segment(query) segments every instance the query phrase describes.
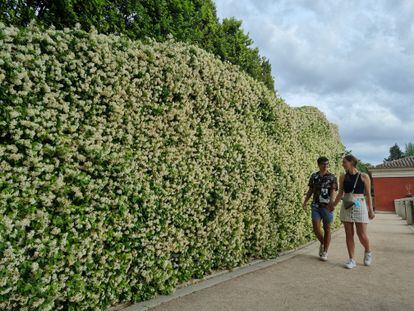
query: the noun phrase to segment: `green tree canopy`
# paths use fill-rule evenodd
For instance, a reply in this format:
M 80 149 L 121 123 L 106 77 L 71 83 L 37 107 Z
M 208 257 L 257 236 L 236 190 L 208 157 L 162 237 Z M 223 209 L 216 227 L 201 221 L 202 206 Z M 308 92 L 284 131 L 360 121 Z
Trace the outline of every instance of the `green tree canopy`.
M 389 157 L 383 160 L 386 161 L 391 161 L 399 159 L 404 157 L 404 153 L 401 150 L 397 143 L 395 145 L 391 147 L 389 151 L 390 153 Z
M 405 145 L 405 149 L 404 156 L 406 157 L 410 156 L 414 156 L 414 143 L 410 142 Z
M 373 167 L 370 163 L 366 163 L 359 160 L 357 164 L 357 168 L 360 172 L 369 173 L 369 169 Z
M 92 26 L 102 33 L 109 33 L 124 34 L 133 39 L 144 39 L 148 37 L 161 41 L 172 35 L 176 40 L 195 44 L 217 55 L 223 60 L 239 66 L 250 75 L 256 79 L 263 82 L 269 89 L 274 90 L 274 80 L 271 74 L 271 66 L 268 60 L 260 55 L 257 48 L 252 47 L 253 40 L 241 28 L 242 22 L 231 18 L 220 22 L 217 16 L 215 6 L 212 0 L 92 0 L 85 1 L 80 0 L 2 0 L 0 4 L 0 20 L 9 25 L 26 26 L 33 20 L 42 25 L 48 26 L 53 25 L 57 28 L 72 27 L 79 23 L 83 29 L 88 31 Z

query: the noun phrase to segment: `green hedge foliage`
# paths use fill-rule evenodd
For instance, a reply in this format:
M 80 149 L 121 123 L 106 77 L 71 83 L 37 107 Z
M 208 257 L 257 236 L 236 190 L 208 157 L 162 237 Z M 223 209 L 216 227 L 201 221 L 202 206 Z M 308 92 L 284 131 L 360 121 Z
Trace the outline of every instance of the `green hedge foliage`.
M 103 309 L 120 301 L 135 301 L 148 299 L 158 293 L 169 294 L 178 284 L 195 277 L 202 277 L 213 270 L 238 266 L 254 258 L 272 258 L 281 250 L 296 247 L 312 238 L 309 213 L 300 208 L 308 177 L 315 168 L 315 160 L 320 154 L 331 158 L 332 170 L 337 171 L 343 148 L 336 128 L 316 108 L 290 108 L 263 85 L 231 65 L 196 47 L 172 42 L 144 44 L 121 37 L 74 29 L 61 31 L 35 28 L 21 29 L 0 26 L 0 310 L 72 310 Z
M 88 31 L 94 26 L 99 33 L 124 35 L 133 40 L 144 40 L 151 37 L 157 41 L 167 40 L 169 36 L 173 36 L 175 40 L 196 45 L 220 57 L 221 61 L 228 61 L 233 64 L 237 65 L 251 76 L 267 85 L 270 90 L 275 91 L 274 80 L 271 73 L 271 65 L 268 59 L 260 55 L 259 50 L 253 46 L 253 41 L 245 32 L 242 27 L 242 22 L 233 18 L 226 18 L 219 20 L 213 0 L 106 0 L 61 0 L 57 1 L 43 0 L 2 0 L 0 4 L 0 22 L 19 27 L 26 27 L 31 23 L 35 22 L 45 27 L 55 26 L 57 29 L 72 28 L 78 23 L 83 30 Z

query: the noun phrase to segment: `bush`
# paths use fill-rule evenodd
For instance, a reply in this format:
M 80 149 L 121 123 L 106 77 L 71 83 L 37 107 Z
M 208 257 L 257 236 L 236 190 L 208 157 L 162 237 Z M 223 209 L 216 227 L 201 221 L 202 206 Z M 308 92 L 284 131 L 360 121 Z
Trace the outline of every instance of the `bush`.
M 278 251 L 299 245 L 312 238 L 309 215 L 300 208 L 308 177 L 315 166 L 315 159 L 322 154 L 330 158 L 334 170 L 338 169 L 338 157 L 344 151 L 336 130 L 316 108 L 292 108 L 276 97 L 263 85 L 231 65 L 196 47 L 172 42 L 144 44 L 113 35 L 102 35 L 77 29 L 58 31 L 32 27 L 22 30 L 0 24 L 0 270 L 0 310 L 102 309 L 120 301 L 135 301 L 147 299 L 158 293 L 169 294 L 178 283 L 207 274 L 215 269 L 234 267 L 255 258 L 275 257 Z
M 242 22 L 231 18 L 220 21 L 217 16 L 215 4 L 212 0 L 147 0 L 143 1 L 131 0 L 72 0 L 68 1 L 32 0 L 9 0 L 0 2 L 0 22 L 20 27 L 27 27 L 31 21 L 47 27 L 54 26 L 58 29 L 71 28 L 78 23 L 83 30 L 88 31 L 94 26 L 100 33 L 111 34 L 123 34 L 134 40 L 144 40 L 148 37 L 160 42 L 165 40 L 171 35 L 176 40 L 196 45 L 219 56 L 222 61 L 227 61 L 239 66 L 252 77 L 266 84 L 269 89 L 274 91 L 274 80 L 271 73 L 271 66 L 268 60 L 260 55 L 259 50 L 253 47 L 253 41 L 244 31 L 241 26 Z

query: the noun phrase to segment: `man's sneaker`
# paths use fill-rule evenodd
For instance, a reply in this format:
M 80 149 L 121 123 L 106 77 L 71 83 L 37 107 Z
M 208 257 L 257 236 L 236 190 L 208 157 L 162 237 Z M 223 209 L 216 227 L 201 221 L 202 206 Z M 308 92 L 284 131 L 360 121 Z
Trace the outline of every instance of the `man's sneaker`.
M 328 259 L 328 257 L 327 252 L 323 252 L 321 256 L 320 255 L 320 260 L 325 261 L 329 260 Z
M 345 263 L 344 267 L 345 265 L 345 268 L 350 269 L 352 269 L 356 267 L 356 263 L 354 259 L 350 259 Z
M 321 257 L 324 251 L 324 246 L 321 242 L 319 249 L 319 256 Z
M 366 266 L 370 266 L 372 262 L 372 252 L 365 252 L 364 259 L 364 265 Z

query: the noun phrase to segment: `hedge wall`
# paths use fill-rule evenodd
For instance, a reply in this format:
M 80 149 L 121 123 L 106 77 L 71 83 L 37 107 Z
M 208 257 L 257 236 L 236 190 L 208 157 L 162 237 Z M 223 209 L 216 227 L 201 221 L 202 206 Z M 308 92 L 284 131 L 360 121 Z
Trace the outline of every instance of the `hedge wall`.
M 339 156 L 344 151 L 336 128 L 315 108 L 291 108 L 266 88 L 232 65 L 222 62 L 199 48 L 173 42 L 145 44 L 112 35 L 107 36 L 75 29 L 61 31 L 32 28 L 21 30 L 0 25 L 0 310 L 70 310 L 103 309 L 120 301 L 136 301 L 150 298 L 157 293 L 170 293 L 177 284 L 195 277 L 201 277 L 215 269 L 235 267 L 254 258 L 275 257 L 278 251 L 302 244 L 312 238 L 309 215 L 300 208 L 308 176 L 315 168 L 315 159 L 322 154 L 330 157 L 334 172 L 338 170 Z

